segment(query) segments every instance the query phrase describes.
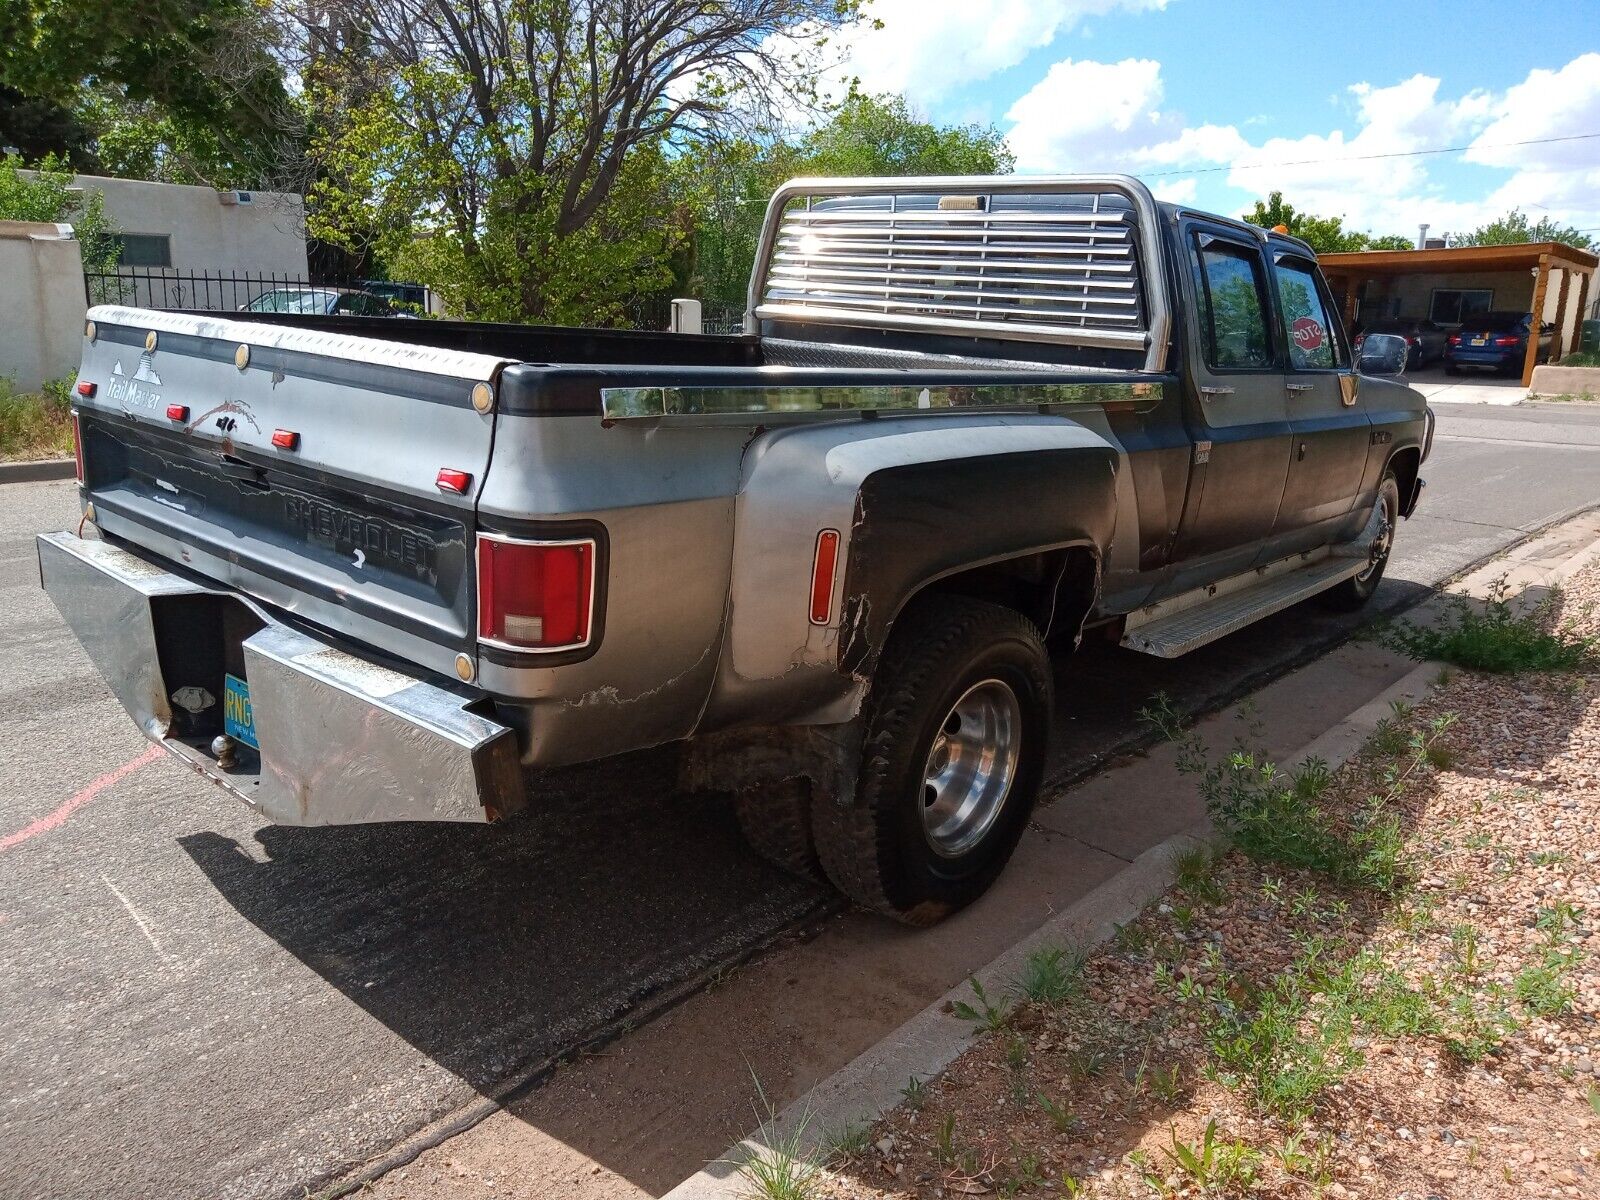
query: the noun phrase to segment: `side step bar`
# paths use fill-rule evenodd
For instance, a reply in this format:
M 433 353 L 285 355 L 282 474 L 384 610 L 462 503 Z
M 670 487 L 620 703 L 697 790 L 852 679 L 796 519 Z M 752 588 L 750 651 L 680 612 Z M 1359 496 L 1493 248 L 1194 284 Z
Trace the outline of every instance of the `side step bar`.
M 1121 646 L 1158 657 L 1176 658 L 1311 597 L 1366 570 L 1371 563 L 1363 541 L 1293 557 L 1157 603 L 1129 614 Z

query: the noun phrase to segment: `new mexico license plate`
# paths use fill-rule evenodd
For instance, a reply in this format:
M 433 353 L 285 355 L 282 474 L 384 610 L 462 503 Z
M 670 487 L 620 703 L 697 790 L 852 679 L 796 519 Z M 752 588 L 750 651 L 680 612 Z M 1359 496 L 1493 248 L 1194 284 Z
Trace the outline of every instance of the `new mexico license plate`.
M 237 741 L 259 750 L 254 724 L 248 683 L 228 673 L 225 677 L 224 712 L 225 733 Z

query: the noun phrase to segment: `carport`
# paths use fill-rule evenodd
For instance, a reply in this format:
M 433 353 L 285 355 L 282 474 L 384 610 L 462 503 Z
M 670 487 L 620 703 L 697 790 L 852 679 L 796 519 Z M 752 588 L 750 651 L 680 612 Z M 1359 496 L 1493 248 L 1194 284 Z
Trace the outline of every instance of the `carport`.
M 1346 327 L 1394 316 L 1426 318 L 1446 327 L 1457 327 L 1466 316 L 1489 311 L 1536 312 L 1541 322 L 1555 325 L 1550 355 L 1551 362 L 1576 345 L 1579 324 L 1592 297 L 1591 284 L 1599 259 L 1592 253 L 1559 242 L 1322 254 L 1318 258 L 1342 310 Z M 1530 339 L 1522 375 L 1522 386 L 1530 384 L 1538 347 L 1538 337 Z

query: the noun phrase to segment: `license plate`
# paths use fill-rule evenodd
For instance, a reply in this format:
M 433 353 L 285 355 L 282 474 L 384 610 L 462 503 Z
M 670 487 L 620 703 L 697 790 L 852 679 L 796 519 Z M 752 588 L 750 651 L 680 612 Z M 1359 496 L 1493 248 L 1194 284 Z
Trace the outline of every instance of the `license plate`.
M 238 741 L 259 750 L 254 724 L 248 683 L 228 673 L 225 677 L 224 712 L 224 725 L 226 734 Z
M 1486 338 L 1480 337 L 1472 339 L 1471 344 L 1475 346 L 1482 346 L 1486 344 Z

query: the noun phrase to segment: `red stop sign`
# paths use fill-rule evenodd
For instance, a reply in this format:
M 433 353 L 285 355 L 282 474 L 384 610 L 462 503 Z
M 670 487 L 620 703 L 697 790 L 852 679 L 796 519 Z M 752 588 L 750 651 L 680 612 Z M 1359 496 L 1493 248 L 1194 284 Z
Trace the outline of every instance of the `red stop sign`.
M 1297 347 L 1303 351 L 1315 350 L 1323 345 L 1325 338 L 1324 326 L 1311 317 L 1301 317 L 1294 321 L 1291 330 L 1292 337 Z

